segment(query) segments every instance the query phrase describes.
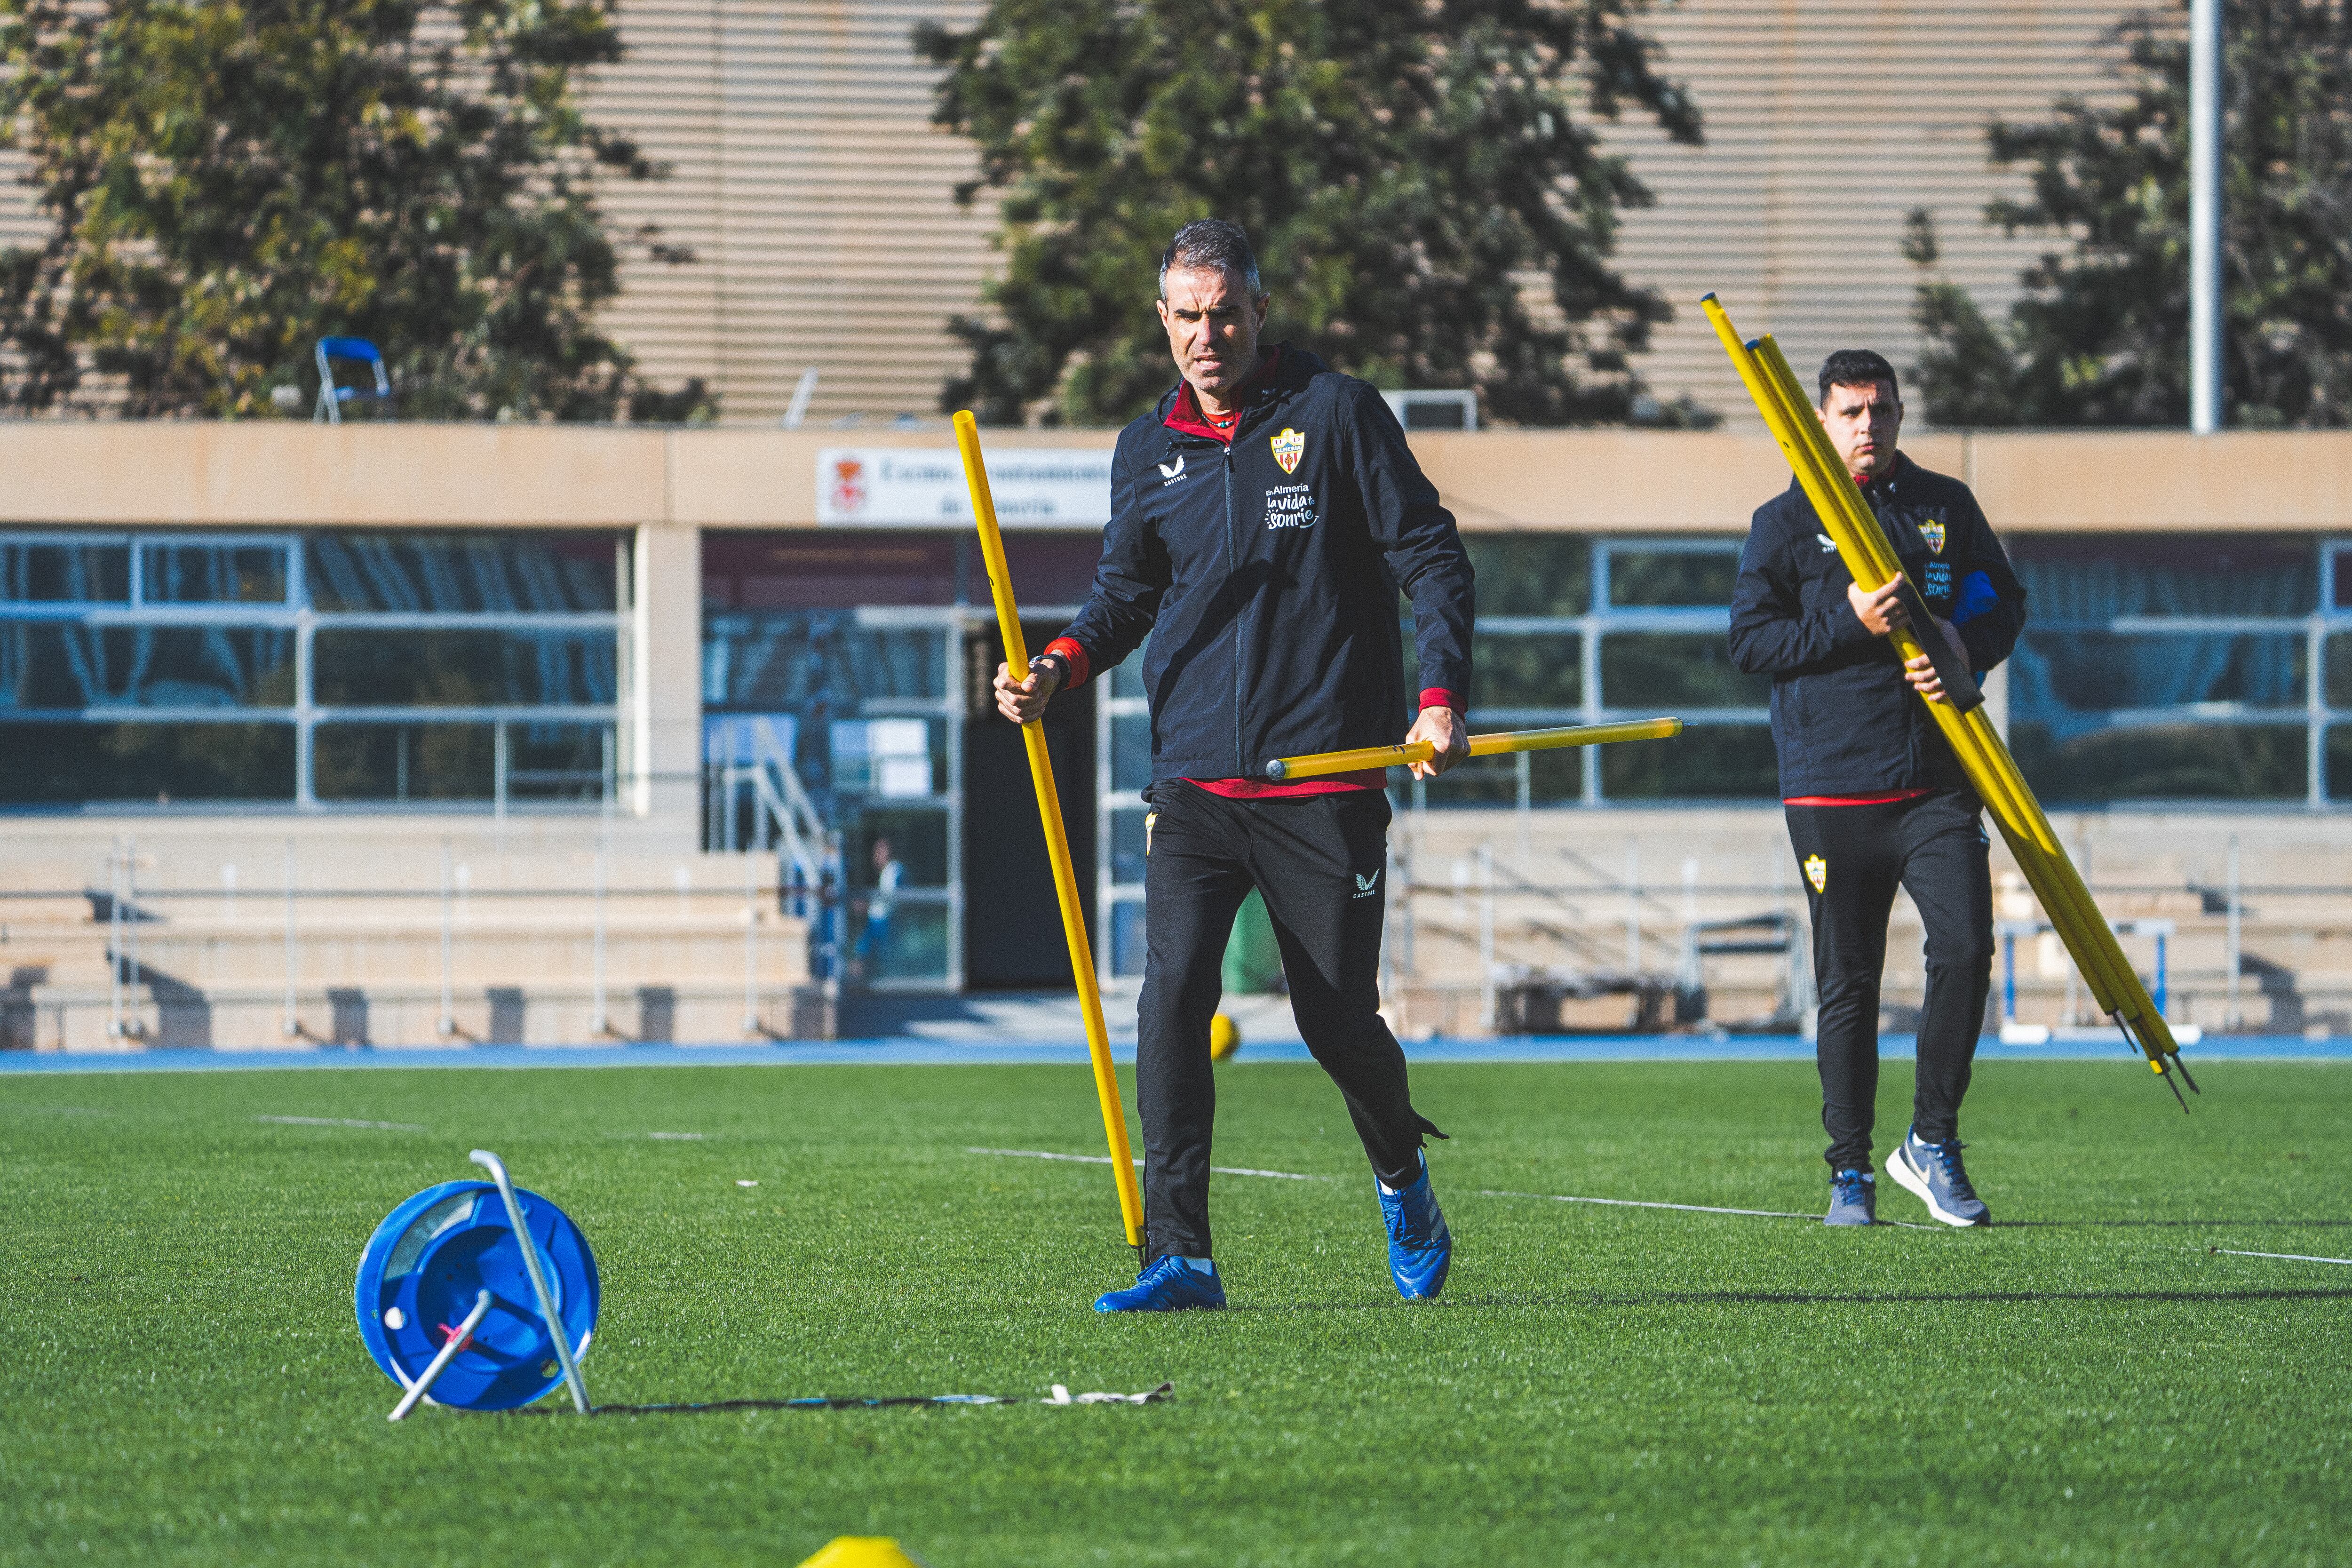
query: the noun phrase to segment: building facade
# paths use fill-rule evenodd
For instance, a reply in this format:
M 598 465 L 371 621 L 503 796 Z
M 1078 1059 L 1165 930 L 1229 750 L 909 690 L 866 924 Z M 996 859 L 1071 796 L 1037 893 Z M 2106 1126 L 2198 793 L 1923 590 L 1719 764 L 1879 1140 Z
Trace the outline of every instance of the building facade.
M 278 823 L 508 822 L 613 834 L 664 852 L 774 846 L 796 831 L 814 847 L 797 874 L 820 923 L 815 963 L 868 986 L 953 989 L 1053 984 L 1062 953 L 1033 935 L 1053 910 L 1018 735 L 991 714 L 986 683 L 1001 651 L 950 450 L 919 433 L 872 436 L 855 449 L 813 433 L 471 427 L 20 425 L 0 428 L 0 459 L 14 477 L 0 518 L 0 834 L 23 848 L 71 830 L 199 823 L 268 837 Z M 1923 464 L 1968 477 L 2008 541 L 2032 600 L 2027 637 L 1991 695 L 2018 759 L 2051 809 L 2326 819 L 2352 805 L 2352 437 L 2019 436 L 1926 437 L 1908 447 Z M 1747 512 L 1787 480 L 1769 443 L 1737 434 L 1495 433 L 1419 436 L 1415 445 L 1464 526 L 1481 574 L 1474 722 L 1489 729 L 1675 713 L 1690 726 L 1681 740 L 1466 767 L 1425 794 L 1429 809 L 1582 814 L 1595 824 L 1634 808 L 1771 812 L 1776 794 L 1761 686 L 1727 664 L 1727 607 Z M 1055 707 L 1051 738 L 1108 976 L 1140 969 L 1141 786 L 1150 776 L 1150 724 L 1129 663 Z M 1097 544 L 1107 437 L 992 434 L 1011 526 L 1012 569 L 1033 646 L 1053 634 L 1085 594 Z
M 812 424 L 936 416 L 942 384 L 967 363 L 947 321 L 974 310 L 992 264 L 992 201 L 955 198 L 978 172 L 975 148 L 929 123 L 936 76 L 910 47 L 917 24 L 967 25 L 980 9 L 972 0 L 625 0 L 616 16 L 628 57 L 588 83 L 588 109 L 670 169 L 663 182 L 610 184 L 602 199 L 618 234 L 654 223 L 694 260 L 675 266 L 634 252 L 605 324 L 665 385 L 701 376 L 718 392 L 726 421 L 773 425 L 813 371 Z M 1750 417 L 1696 309 L 1699 295 L 1718 289 L 1751 328 L 1772 328 L 1798 361 L 1864 343 L 1911 363 L 1913 271 L 1899 253 L 1906 214 L 1924 205 L 1938 221 L 1946 273 L 1997 311 L 2015 294 L 2017 274 L 2054 242 L 1984 227 L 1983 203 L 2021 183 L 1984 162 L 1987 121 L 2045 118 L 2058 96 L 2111 91 L 2107 36 L 2129 8 L 2119 0 L 1989 0 L 1958 7 L 1906 0 L 1679 0 L 1645 14 L 1667 74 L 1686 81 L 1707 120 L 1705 147 L 1678 147 L 1634 120 L 1595 127 L 1656 197 L 1623 216 L 1616 262 L 1633 281 L 1660 289 L 1678 312 L 1637 368 L 1662 398 L 1689 397 L 1744 426 Z M 42 231 L 34 192 L 14 182 L 21 156 L 0 149 L 0 246 L 35 242 Z

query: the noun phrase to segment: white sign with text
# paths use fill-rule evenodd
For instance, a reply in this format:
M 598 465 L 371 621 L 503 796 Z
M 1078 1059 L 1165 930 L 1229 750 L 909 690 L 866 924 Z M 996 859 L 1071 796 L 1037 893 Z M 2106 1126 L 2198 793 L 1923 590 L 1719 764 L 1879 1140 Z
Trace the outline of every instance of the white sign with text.
M 836 447 L 820 450 L 817 469 L 817 514 L 820 524 L 874 527 L 969 526 L 972 514 L 960 458 L 955 448 Z M 1099 530 L 1109 521 L 1111 450 L 1013 447 L 988 452 L 986 461 L 998 519 L 1005 526 Z

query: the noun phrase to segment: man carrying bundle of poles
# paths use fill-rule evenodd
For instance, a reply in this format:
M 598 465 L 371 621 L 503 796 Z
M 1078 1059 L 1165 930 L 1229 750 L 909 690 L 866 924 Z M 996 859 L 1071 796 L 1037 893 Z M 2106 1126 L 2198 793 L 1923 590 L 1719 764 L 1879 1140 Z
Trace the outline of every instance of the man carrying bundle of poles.
M 1819 999 L 1817 1049 L 1832 1192 L 1826 1224 L 1869 1225 L 1876 1218 L 1872 1143 L 1878 1071 L 1877 1022 L 1889 917 L 1897 887 L 1908 890 L 1926 927 L 1926 995 L 1918 1024 L 1912 1126 L 1887 1158 L 1887 1171 L 1946 1225 L 1979 1226 L 1990 1220 L 1960 1161 L 1958 1117 L 1984 1016 L 1993 952 L 1989 848 L 1980 800 L 1927 705 L 1947 696 L 1928 657 L 1903 660 L 1885 637 L 1908 621 L 1903 576 L 1865 587 L 1855 582 L 1802 487 L 1795 482 L 1755 512 L 1731 605 L 1730 655 L 1742 671 L 1771 676 L 1770 721 L 1791 843 L 1808 888 Z M 1943 641 L 1979 675 L 2009 656 L 2024 624 L 2024 593 L 1968 486 L 1919 467 L 1896 449 L 1903 409 L 1893 365 L 1874 352 L 1833 353 L 1821 370 L 1818 415 L 1833 447 L 1873 510 L 1933 623 L 1912 633 Z
M 1142 676 L 1151 711 L 1153 782 L 1146 793 L 1146 976 L 1139 1003 L 1137 1084 L 1146 1154 L 1145 1265 L 1135 1286 L 1102 1296 L 1098 1311 L 1169 1310 L 1224 1305 L 1206 1210 L 1215 1092 L 1209 1043 L 1224 950 L 1239 906 L 1255 886 L 1271 914 L 1301 1036 L 1339 1089 L 1375 1174 L 1394 1285 L 1406 1300 L 1433 1298 L 1445 1283 L 1453 1246 L 1422 1152 L 1424 1134 L 1443 1135 L 1412 1107 L 1403 1053 L 1377 1009 L 1389 808 L 1383 768 L 1270 782 L 1268 763 L 1344 748 L 1428 743 L 1413 774 L 1432 777 L 1465 756 L 1474 576 L 1453 519 L 1412 457 L 1398 421 L 1378 392 L 1292 345 L 1258 346 L 1268 302 L 1246 237 L 1235 225 L 1207 219 L 1180 229 L 1161 259 L 1158 309 L 1181 379 L 1155 409 L 1123 430 L 1114 454 L 1111 517 L 1091 595 L 1076 620 L 1017 678 L 1001 666 L 994 684 L 1000 710 L 1018 723 L 1035 720 L 1054 695 L 1111 669 L 1150 637 Z M 1400 585 L 1412 603 L 1422 690 L 1407 704 L 1396 605 Z

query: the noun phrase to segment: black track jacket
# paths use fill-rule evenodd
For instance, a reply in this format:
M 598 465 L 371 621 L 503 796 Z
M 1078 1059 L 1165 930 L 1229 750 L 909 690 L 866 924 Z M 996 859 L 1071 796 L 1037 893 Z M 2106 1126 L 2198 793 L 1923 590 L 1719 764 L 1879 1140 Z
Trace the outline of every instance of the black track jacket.
M 1965 776 L 1926 706 L 1908 685 L 1891 643 L 1864 627 L 1845 596 L 1852 579 L 1801 489 L 1792 480 L 1788 489 L 1755 511 L 1732 599 L 1729 643 L 1733 663 L 1745 673 L 1771 675 L 1770 716 L 1783 798 L 1964 786 Z M 1956 621 L 1972 668 L 1981 674 L 2009 656 L 2025 622 L 2025 593 L 1970 490 L 1961 481 L 1927 470 L 1898 453 L 1895 468 L 1863 488 L 1901 563 L 1933 614 Z M 1979 601 L 1964 620 L 1956 612 L 1965 597 Z M 1980 574 L 1986 581 L 1969 594 L 1970 578 Z
M 1111 517 L 1089 599 L 1065 635 L 1084 648 L 1090 672 L 1109 670 L 1150 636 L 1142 675 L 1150 705 L 1154 780 L 1261 778 L 1270 758 L 1400 742 L 1412 721 L 1402 676 L 1398 585 L 1413 605 L 1422 689 L 1442 688 L 1467 702 L 1474 613 L 1473 572 L 1451 516 L 1412 458 L 1398 421 L 1377 389 L 1283 344 L 1242 412 L 1230 444 L 1169 426 L 1181 385 L 1120 433 L 1113 461 Z

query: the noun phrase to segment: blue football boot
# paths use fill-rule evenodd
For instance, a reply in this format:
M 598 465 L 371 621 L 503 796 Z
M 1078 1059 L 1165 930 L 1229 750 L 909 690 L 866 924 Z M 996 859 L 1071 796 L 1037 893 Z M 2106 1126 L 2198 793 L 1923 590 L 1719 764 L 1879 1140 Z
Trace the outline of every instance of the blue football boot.
M 1976 1195 L 1960 1160 L 1961 1142 L 1955 1137 L 1939 1143 L 1927 1143 L 1913 1131 L 1909 1132 L 1886 1161 L 1889 1175 L 1924 1202 L 1934 1219 L 1955 1227 L 1982 1226 L 1990 1224 L 1988 1206 Z
M 1834 1226 L 1871 1226 L 1875 1223 L 1875 1186 L 1874 1174 L 1856 1169 L 1846 1169 L 1835 1173 L 1832 1178 L 1832 1203 L 1823 1223 Z
M 1227 1305 L 1221 1281 L 1213 1263 L 1204 1273 L 1176 1256 L 1163 1257 L 1143 1269 L 1133 1287 L 1103 1294 L 1093 1305 L 1097 1312 L 1172 1311 L 1190 1310 L 1222 1310 Z
M 1381 1206 L 1390 1241 L 1389 1251 L 1392 1280 L 1405 1300 L 1432 1300 L 1441 1292 L 1449 1272 L 1452 1248 L 1450 1232 L 1434 1194 L 1423 1154 L 1420 1176 L 1407 1187 L 1393 1192 L 1377 1184 Z

